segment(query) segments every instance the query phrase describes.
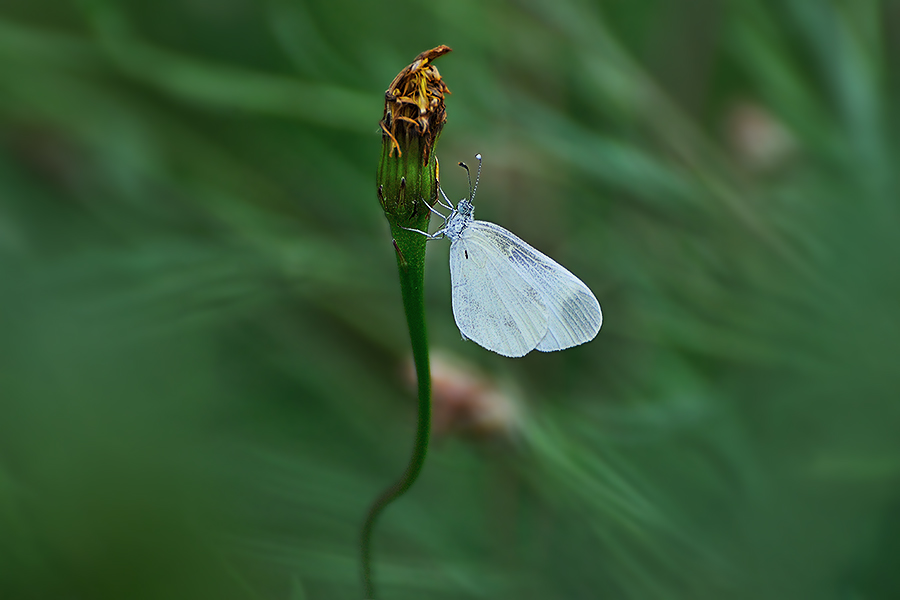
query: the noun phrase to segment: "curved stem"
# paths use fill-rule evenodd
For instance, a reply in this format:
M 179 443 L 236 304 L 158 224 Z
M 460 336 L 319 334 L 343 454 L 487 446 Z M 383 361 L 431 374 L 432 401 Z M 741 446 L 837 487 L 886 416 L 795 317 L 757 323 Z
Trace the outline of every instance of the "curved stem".
M 408 490 L 418 477 L 424 463 L 429 442 L 431 414 L 431 385 L 424 301 L 424 263 L 426 238 L 419 233 L 408 231 L 393 225 L 391 227 L 398 264 L 403 302 L 410 334 L 413 356 L 417 377 L 418 401 L 418 421 L 415 441 L 411 457 L 405 471 L 399 480 L 383 491 L 374 502 L 368 512 L 361 534 L 362 568 L 366 598 L 371 599 L 375 597 L 371 560 L 371 545 L 373 529 L 379 516 L 388 505 Z

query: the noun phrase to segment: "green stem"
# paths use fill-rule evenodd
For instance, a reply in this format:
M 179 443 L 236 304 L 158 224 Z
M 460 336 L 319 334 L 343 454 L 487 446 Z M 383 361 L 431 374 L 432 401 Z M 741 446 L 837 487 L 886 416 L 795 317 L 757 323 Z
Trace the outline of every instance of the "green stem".
M 397 256 L 403 302 L 409 330 L 418 385 L 418 423 L 415 441 L 411 457 L 405 471 L 399 480 L 384 490 L 372 504 L 362 529 L 361 539 L 363 579 L 367 599 L 373 599 L 375 594 L 371 562 L 371 548 L 372 534 L 376 521 L 385 508 L 409 489 L 418 477 L 424 463 L 429 442 L 431 403 L 431 386 L 424 300 L 424 264 L 426 239 L 423 235 L 392 225 L 391 229 Z

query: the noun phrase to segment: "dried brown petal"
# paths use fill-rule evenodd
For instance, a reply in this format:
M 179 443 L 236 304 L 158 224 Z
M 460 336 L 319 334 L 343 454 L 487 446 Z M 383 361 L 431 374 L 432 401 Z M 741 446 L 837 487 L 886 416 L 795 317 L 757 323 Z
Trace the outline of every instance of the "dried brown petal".
M 384 134 L 392 140 L 391 155 L 395 149 L 400 156 L 404 148 L 401 139 L 416 136 L 425 138 L 422 147 L 425 151 L 423 164 L 427 164 L 432 149 L 446 120 L 444 96 L 450 92 L 432 61 L 452 50 L 448 46 L 442 45 L 422 53 L 395 77 L 385 94 L 385 102 L 384 113 L 381 125 Z

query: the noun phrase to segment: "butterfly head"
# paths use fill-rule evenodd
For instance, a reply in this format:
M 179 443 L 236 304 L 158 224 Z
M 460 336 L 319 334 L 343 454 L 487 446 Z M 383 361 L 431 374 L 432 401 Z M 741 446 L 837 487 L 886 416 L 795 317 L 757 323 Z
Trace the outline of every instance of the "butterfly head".
M 467 218 L 472 218 L 474 214 L 474 206 L 470 199 L 465 198 L 459 201 L 457 206 L 456 211 L 460 216 Z

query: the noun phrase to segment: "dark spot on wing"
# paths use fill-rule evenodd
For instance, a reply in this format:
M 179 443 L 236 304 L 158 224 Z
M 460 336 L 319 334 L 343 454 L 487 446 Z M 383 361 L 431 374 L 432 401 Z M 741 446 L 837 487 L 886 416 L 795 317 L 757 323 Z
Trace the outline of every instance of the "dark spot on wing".
M 466 259 L 469 259 L 467 250 L 464 250 L 464 255 Z
M 507 249 L 509 260 L 520 265 L 524 265 L 528 258 L 526 254 L 519 248 L 515 247 L 509 247 L 508 245 Z
M 510 245 L 507 249 L 508 255 L 508 259 L 512 262 L 522 267 L 527 267 L 533 270 L 536 269 L 543 271 L 551 271 L 555 268 L 551 265 L 535 259 L 529 252 L 519 247 Z
M 499 235 L 494 235 L 494 241 L 498 248 L 502 250 L 507 253 L 509 253 L 511 246 L 509 240 Z

